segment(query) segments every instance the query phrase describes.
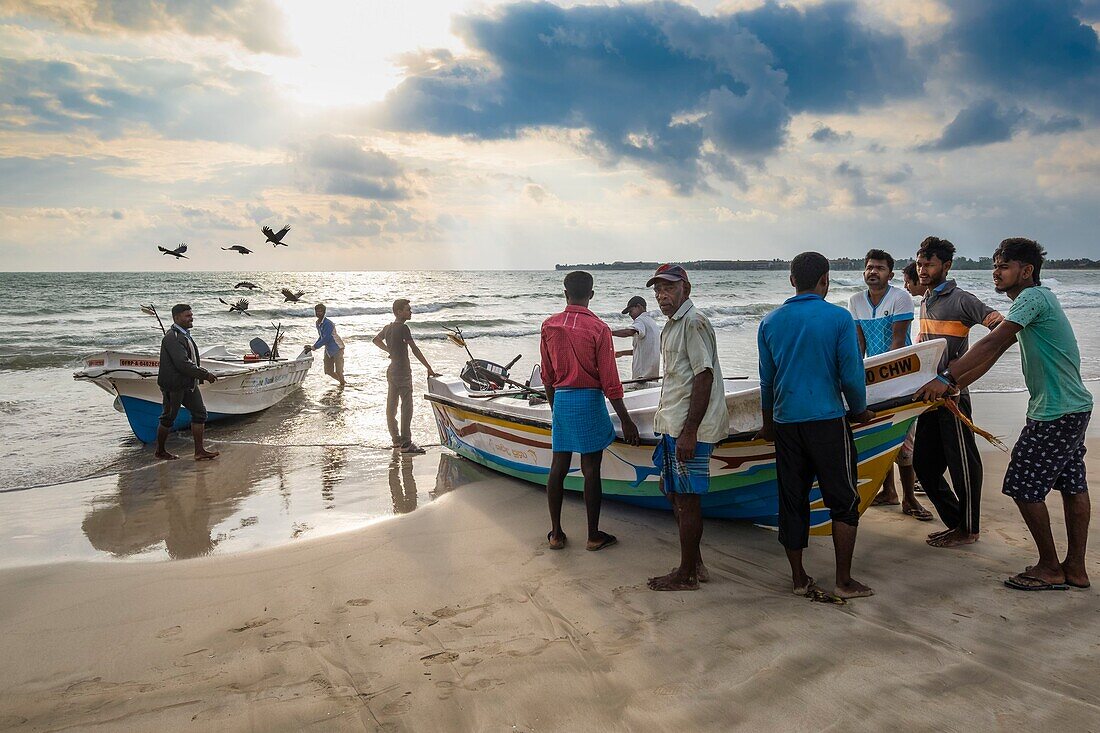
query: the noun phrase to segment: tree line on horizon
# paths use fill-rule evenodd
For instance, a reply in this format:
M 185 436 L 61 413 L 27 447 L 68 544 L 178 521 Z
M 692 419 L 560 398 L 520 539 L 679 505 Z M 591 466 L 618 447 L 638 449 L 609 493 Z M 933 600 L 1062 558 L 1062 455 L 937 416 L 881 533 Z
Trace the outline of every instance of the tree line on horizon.
M 789 269 L 791 260 L 776 259 L 767 260 L 702 260 L 679 262 L 688 270 L 758 270 L 781 271 Z M 641 261 L 616 261 L 611 263 L 563 264 L 554 265 L 556 270 L 654 270 L 662 263 Z M 1072 258 L 1070 259 L 1049 259 L 1044 262 L 1044 269 L 1100 269 L 1100 261 L 1087 258 Z M 974 259 L 956 255 L 952 270 L 991 270 L 993 265 L 991 256 Z M 863 258 L 838 258 L 829 260 L 831 268 L 835 270 L 861 270 L 865 267 Z M 910 262 L 911 258 L 898 258 L 895 262 L 895 271 L 900 271 Z

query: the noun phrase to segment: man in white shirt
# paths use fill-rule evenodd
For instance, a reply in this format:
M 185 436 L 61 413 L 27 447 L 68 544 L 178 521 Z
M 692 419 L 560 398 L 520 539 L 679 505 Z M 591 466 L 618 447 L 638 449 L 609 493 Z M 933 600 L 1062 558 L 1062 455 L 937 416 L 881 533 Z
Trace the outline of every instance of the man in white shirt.
M 855 322 L 858 340 L 864 356 L 869 357 L 904 347 L 912 344 L 910 332 L 914 316 L 913 297 L 905 290 L 892 286 L 894 259 L 889 253 L 879 249 L 872 249 L 865 255 L 865 269 L 863 275 L 868 290 L 851 295 L 848 308 Z M 915 472 L 912 466 L 912 450 L 910 441 L 908 451 L 904 445 L 897 458 L 904 498 L 899 502 L 892 467 L 884 481 L 882 489 L 874 501 L 874 505 L 901 505 L 903 513 L 922 521 L 932 521 L 933 514 L 920 504 L 915 495 Z
M 660 374 L 661 328 L 648 313 L 646 301 L 641 296 L 632 296 L 622 314 L 630 314 L 633 322 L 631 326 L 613 331 L 613 336 L 633 339 L 633 348 L 629 350 L 617 351 L 616 357 L 632 355 L 631 380 L 637 382 L 637 388 L 649 386 L 645 381 L 658 379 Z

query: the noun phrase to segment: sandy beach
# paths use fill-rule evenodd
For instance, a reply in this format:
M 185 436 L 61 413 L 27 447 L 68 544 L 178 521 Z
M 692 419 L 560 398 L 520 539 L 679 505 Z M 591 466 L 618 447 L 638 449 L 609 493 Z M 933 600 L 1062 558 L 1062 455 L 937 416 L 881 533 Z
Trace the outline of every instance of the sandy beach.
M 1000 581 L 1032 560 L 1031 542 L 1014 507 L 998 491 L 1007 456 L 987 450 L 983 539 L 976 545 L 953 551 L 929 549 L 921 540 L 936 524 L 915 522 L 891 508 L 871 508 L 861 523 L 855 574 L 877 590 L 876 597 L 837 607 L 791 596 L 785 562 L 773 533 L 733 522 L 708 522 L 702 546 L 714 579 L 698 593 L 655 593 L 645 588 L 645 578 L 672 566 L 677 558 L 675 529 L 669 515 L 604 502 L 604 527 L 621 538 L 618 547 L 588 554 L 577 544 L 560 553 L 545 549 L 546 509 L 542 491 L 447 457 L 448 471 L 463 474 L 450 490 L 411 514 L 351 531 L 261 550 L 171 562 L 59 563 L 0 570 L 0 621 L 3 625 L 0 728 L 21 730 L 700 730 L 878 730 L 901 727 L 914 730 L 1100 729 L 1100 680 L 1094 670 L 1100 647 L 1100 609 L 1095 590 L 1041 593 L 1010 592 Z M 811 538 L 808 568 L 821 580 L 831 576 L 829 539 Z M 566 530 L 581 532 L 584 505 L 576 497 L 566 502 Z M 1100 527 L 1093 523 L 1089 571 L 1100 580 Z M 1090 472 L 1100 476 L 1100 441 L 1090 436 Z M 1056 536 L 1064 548 L 1060 503 L 1051 503 Z M 217 465 L 228 479 L 245 455 Z

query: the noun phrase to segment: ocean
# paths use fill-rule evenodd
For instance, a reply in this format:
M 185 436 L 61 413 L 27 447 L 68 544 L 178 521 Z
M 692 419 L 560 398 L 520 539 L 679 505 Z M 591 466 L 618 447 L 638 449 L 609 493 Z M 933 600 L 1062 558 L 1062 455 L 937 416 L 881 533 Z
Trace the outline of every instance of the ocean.
M 48 484 L 127 469 L 150 460 L 107 395 L 90 384 L 74 382 L 71 375 L 83 356 L 102 349 L 157 351 L 160 333 L 155 319 L 142 313 L 139 306 L 152 303 L 165 315 L 176 301 L 191 303 L 195 313 L 194 337 L 202 349 L 222 343 L 244 352 L 250 339 L 259 336 L 270 342 L 277 322 L 288 332 L 283 354 L 296 353 L 315 338 L 312 304 L 324 301 L 345 342 L 348 388 L 340 392 L 316 363 L 302 390 L 259 418 L 212 425 L 208 433 L 213 440 L 254 442 L 269 445 L 333 445 L 387 450 L 389 442 L 383 415 L 386 357 L 370 341 L 391 318 L 391 300 L 405 296 L 413 302 L 412 333 L 436 371 L 456 375 L 467 355 L 446 339 L 445 326 L 461 326 L 474 356 L 504 363 L 522 354 L 511 374 L 524 380 L 537 360 L 540 321 L 563 306 L 561 271 L 511 272 L 149 273 L 0 273 L 4 298 L 0 307 L 0 490 Z M 785 272 L 714 271 L 693 273 L 693 299 L 715 326 L 725 375 L 753 375 L 756 371 L 756 329 L 761 318 L 791 294 Z M 1043 279 L 1062 301 L 1080 342 L 1085 379 L 1100 380 L 1100 272 L 1051 271 Z M 614 328 L 630 320 L 619 314 L 631 295 L 643 294 L 647 273 L 636 271 L 597 271 L 593 310 Z M 1016 349 L 976 386 L 976 392 L 1023 390 Z M 1005 313 L 1010 300 L 994 292 L 987 272 L 960 272 L 958 283 Z M 863 287 L 860 272 L 835 272 L 828 300 L 842 304 Z M 415 439 L 428 445 L 438 440 L 427 404 L 417 403 L 414 427 Z M 251 315 L 231 314 L 217 299 L 249 298 Z M 283 303 L 282 286 L 306 291 L 302 304 Z M 263 288 L 253 292 L 233 289 L 234 283 L 249 279 Z M 624 378 L 629 378 L 629 357 L 619 361 Z M 651 296 L 648 300 L 659 322 L 663 320 Z M 419 381 L 425 372 L 416 364 L 414 374 Z

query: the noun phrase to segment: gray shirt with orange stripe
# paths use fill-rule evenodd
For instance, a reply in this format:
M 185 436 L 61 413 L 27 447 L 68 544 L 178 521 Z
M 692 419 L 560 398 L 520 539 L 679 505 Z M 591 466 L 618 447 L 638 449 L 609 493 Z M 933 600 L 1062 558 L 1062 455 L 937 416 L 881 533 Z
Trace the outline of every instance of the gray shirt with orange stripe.
M 970 329 L 979 323 L 990 329 L 1001 320 L 1001 314 L 986 304 L 972 293 L 958 288 L 955 279 L 946 281 L 936 288 L 929 290 L 923 302 L 921 312 L 919 342 L 943 337 L 948 345 L 937 369 L 941 370 L 967 352 L 969 345 L 968 337 Z M 965 395 L 969 390 L 963 389 Z

